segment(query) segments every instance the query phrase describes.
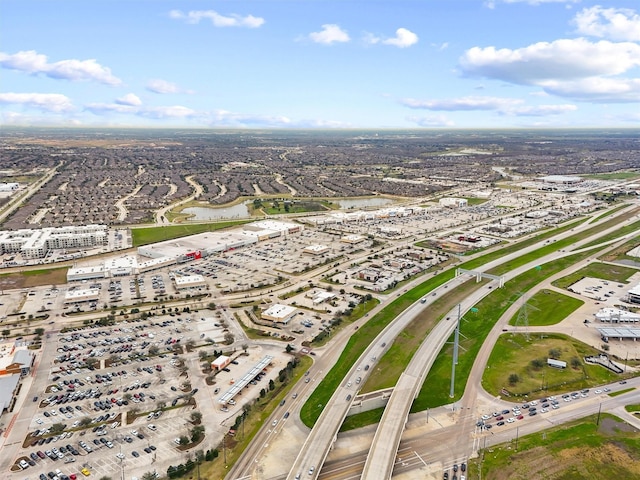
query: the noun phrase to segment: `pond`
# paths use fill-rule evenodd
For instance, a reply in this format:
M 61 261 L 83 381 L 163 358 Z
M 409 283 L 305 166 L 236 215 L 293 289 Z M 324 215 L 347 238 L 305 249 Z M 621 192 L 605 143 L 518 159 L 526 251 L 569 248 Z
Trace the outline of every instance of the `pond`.
M 334 203 L 336 203 L 343 209 L 349 209 L 371 207 L 378 207 L 386 205 L 393 203 L 393 200 L 387 198 L 377 197 L 372 198 L 348 199 L 339 200 L 335 200 Z
M 217 208 L 207 207 L 191 207 L 181 210 L 183 214 L 194 215 L 188 219 L 198 221 L 226 219 L 246 218 L 250 216 L 246 203 L 242 203 L 231 206 Z

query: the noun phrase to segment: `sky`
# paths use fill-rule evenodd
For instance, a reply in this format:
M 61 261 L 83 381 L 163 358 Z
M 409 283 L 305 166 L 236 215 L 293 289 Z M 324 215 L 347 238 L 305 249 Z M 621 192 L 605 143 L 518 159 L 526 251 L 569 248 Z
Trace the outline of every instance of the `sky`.
M 227 128 L 585 128 L 640 127 L 640 2 L 633 0 L 189 0 L 0 0 L 0 125 L 37 126 Z

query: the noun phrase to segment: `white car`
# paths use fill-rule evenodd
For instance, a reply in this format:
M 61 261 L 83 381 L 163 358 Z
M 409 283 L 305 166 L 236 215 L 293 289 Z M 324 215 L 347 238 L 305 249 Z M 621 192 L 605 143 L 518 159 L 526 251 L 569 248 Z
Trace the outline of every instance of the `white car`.
M 548 408 L 543 408 L 539 411 L 542 413 L 546 413 L 549 412 Z
M 486 414 L 485 414 L 481 417 L 483 420 L 487 420 L 491 418 L 491 416 Z
M 513 418 L 509 418 L 505 421 L 507 421 L 507 423 L 514 423 L 515 421 L 516 420 L 512 417 Z
M 156 425 L 152 424 L 150 424 L 146 427 L 149 428 L 151 430 L 155 431 L 157 429 Z
M 120 459 L 124 459 L 125 457 L 126 456 L 122 453 L 118 453 L 117 455 L 116 453 L 116 457 Z
M 597 389 L 593 392 L 596 394 L 601 394 L 602 392 L 602 390 L 601 389 Z
M 514 409 L 513 411 L 513 415 L 515 416 L 519 416 L 521 413 L 522 412 L 518 409 Z
M 535 406 L 539 403 L 535 400 L 534 400 L 530 402 L 531 407 L 532 406 Z
M 559 407 L 559 405 L 557 404 L 553 404 L 552 407 L 554 409 L 558 409 Z

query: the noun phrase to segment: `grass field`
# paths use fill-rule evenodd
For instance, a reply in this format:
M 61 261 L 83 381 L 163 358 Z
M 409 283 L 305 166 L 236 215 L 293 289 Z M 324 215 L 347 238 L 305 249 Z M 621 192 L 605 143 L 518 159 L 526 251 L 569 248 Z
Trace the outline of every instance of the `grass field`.
M 360 413 L 347 417 L 340 429 L 341 432 L 343 432 L 360 428 L 364 426 L 371 425 L 378 423 L 382 417 L 384 411 L 383 407 L 371 410 Z
M 468 312 L 465 316 L 460 329 L 462 339 L 460 343 L 461 348 L 456 369 L 455 392 L 454 400 L 449 397 L 449 386 L 451 375 L 452 342 L 454 338 L 449 339 L 447 345 L 438 355 L 412 407 L 412 412 L 419 412 L 430 408 L 448 404 L 460 398 L 467 382 L 468 376 L 475 361 L 478 351 L 495 323 L 509 307 L 524 292 L 528 291 L 546 278 L 589 256 L 592 252 L 585 252 L 559 259 L 546 265 L 540 270 L 532 269 L 518 276 L 505 284 L 504 288 L 495 290 L 476 305 L 477 312 Z
M 182 237 L 201 233 L 214 231 L 250 222 L 251 219 L 240 220 L 201 224 L 177 225 L 131 228 L 133 246 L 135 247 Z
M 552 283 L 555 287 L 566 289 L 571 285 L 584 278 L 591 277 L 621 283 L 627 283 L 629 278 L 638 271 L 632 268 L 604 263 L 597 262 L 593 262 L 571 274 L 557 280 Z
M 533 335 L 527 340 L 524 334 L 510 334 L 502 334 L 496 343 L 488 361 L 488 366 L 483 376 L 482 385 L 491 395 L 500 395 L 500 391 L 504 388 L 516 397 L 527 394 L 531 397 L 537 395 L 551 395 L 571 390 L 575 390 L 617 381 L 618 376 L 609 370 L 597 365 L 586 364 L 582 361 L 583 357 L 600 353 L 595 349 L 568 336 L 557 334 Z M 547 366 L 546 361 L 552 351 L 559 354 L 554 358 L 567 362 L 567 369 L 559 369 Z M 542 362 L 543 367 L 534 367 L 531 362 L 538 360 Z M 513 373 L 518 376 L 518 382 L 510 382 L 510 377 Z M 573 363 L 574 359 L 578 359 L 574 367 Z
M 583 175 L 579 175 L 584 178 L 604 180 L 624 180 L 636 178 L 640 178 L 640 173 L 636 172 L 617 172 L 613 173 L 589 174 Z
M 59 268 L 31 270 L 18 273 L 0 274 L 0 289 L 15 289 L 49 285 L 59 285 L 67 283 L 66 276 L 68 267 L 59 267 Z
M 467 205 L 470 206 L 479 205 L 484 203 L 488 201 L 488 199 L 479 198 L 475 197 L 459 197 L 467 200 Z
M 273 215 L 291 213 L 299 213 L 325 211 L 330 210 L 329 202 L 325 201 L 311 201 L 297 200 L 293 202 L 287 202 L 287 207 L 283 201 L 262 200 L 261 207 L 256 207 L 263 211 L 266 215 Z
M 635 222 L 621 227 L 619 229 L 610 233 L 582 246 L 582 248 L 586 248 L 606 241 L 613 240 L 621 236 L 632 233 L 636 233 L 640 228 L 640 220 Z M 632 213 L 633 216 L 637 215 L 639 209 L 634 209 Z M 631 219 L 631 214 L 627 214 L 626 217 Z M 610 223 L 611 221 L 605 222 Z
M 602 219 L 612 215 L 622 209 L 627 207 L 629 205 L 627 204 L 622 204 L 612 209 L 610 209 L 606 211 L 597 217 L 596 217 L 590 222 L 592 223 L 596 222 Z
M 526 308 L 528 320 L 528 324 L 532 326 L 544 326 L 557 324 L 563 320 L 577 309 L 585 303 L 581 300 L 561 294 L 551 290 L 543 289 L 528 299 Z M 518 317 L 522 308 L 513 316 L 509 322 L 510 325 L 515 325 Z
M 598 426 L 596 416 L 590 416 L 575 422 L 551 428 L 535 434 L 519 437 L 517 450 L 513 441 L 485 449 L 479 458 L 469 461 L 468 479 L 480 478 L 494 480 L 584 480 L 640 479 L 640 436 L 637 431 L 613 415 L 602 414 Z

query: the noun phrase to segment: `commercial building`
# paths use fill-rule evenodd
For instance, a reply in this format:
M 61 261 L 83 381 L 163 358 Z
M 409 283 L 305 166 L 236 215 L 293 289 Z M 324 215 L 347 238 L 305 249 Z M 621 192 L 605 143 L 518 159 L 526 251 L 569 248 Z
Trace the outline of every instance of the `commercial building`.
M 106 277 L 106 271 L 104 265 L 97 265 L 99 266 L 82 267 L 78 267 L 70 268 L 67 272 L 67 282 L 76 281 L 99 279 L 102 279 Z
M 203 276 L 196 274 L 197 275 L 179 276 L 175 276 L 174 281 L 175 287 L 179 290 L 196 289 L 206 287 L 206 282 Z
M 465 207 L 468 203 L 467 199 L 452 197 L 445 197 L 440 199 L 439 200 L 439 205 L 445 207 L 458 207 L 456 208 Z
M 16 375 L 19 377 L 23 377 L 29 374 L 34 363 L 35 359 L 35 355 L 25 347 L 18 347 L 14 344 L 4 344 L 2 348 L 2 355 L 0 355 L 0 376 L 12 375 Z
M 6 375 L 4 376 L 0 376 L 0 415 L 6 412 L 12 410 L 20 385 L 20 375 Z
M 96 288 L 90 288 L 88 289 L 80 289 L 67 291 L 65 295 L 64 303 L 66 304 L 88 302 L 97 302 L 99 298 L 100 289 Z
M 304 254 L 315 255 L 321 255 L 325 253 L 329 252 L 329 247 L 324 245 L 316 244 L 312 245 L 310 245 L 304 248 L 303 251 Z
M 605 323 L 636 323 L 640 322 L 640 315 L 628 311 L 622 310 L 615 308 L 603 308 L 594 314 L 595 318 L 600 322 Z
M 639 284 L 635 286 L 629 290 L 627 295 L 629 303 L 638 304 L 640 304 L 640 282 Z
M 364 236 L 353 234 L 349 234 L 351 235 L 346 235 L 342 237 L 341 236 L 340 242 L 345 243 L 352 244 L 356 244 L 361 242 L 365 240 Z
M 19 189 L 19 183 L 10 183 L 0 182 L 0 192 L 11 192 Z
M 69 226 L 56 228 L 32 229 L 22 229 L 14 231 L 0 231 L 0 253 L 20 253 L 26 259 L 33 259 L 44 258 L 50 250 L 61 249 L 69 249 L 93 247 L 107 244 L 107 235 L 108 227 L 104 225 L 88 225 L 84 226 Z
M 217 371 L 221 370 L 229 365 L 231 361 L 231 358 L 227 356 L 222 355 L 218 357 L 211 363 L 212 370 L 216 370 Z
M 262 312 L 261 317 L 262 319 L 285 324 L 289 322 L 297 313 L 297 308 L 292 306 L 285 305 L 279 304 L 274 304 L 266 310 Z

